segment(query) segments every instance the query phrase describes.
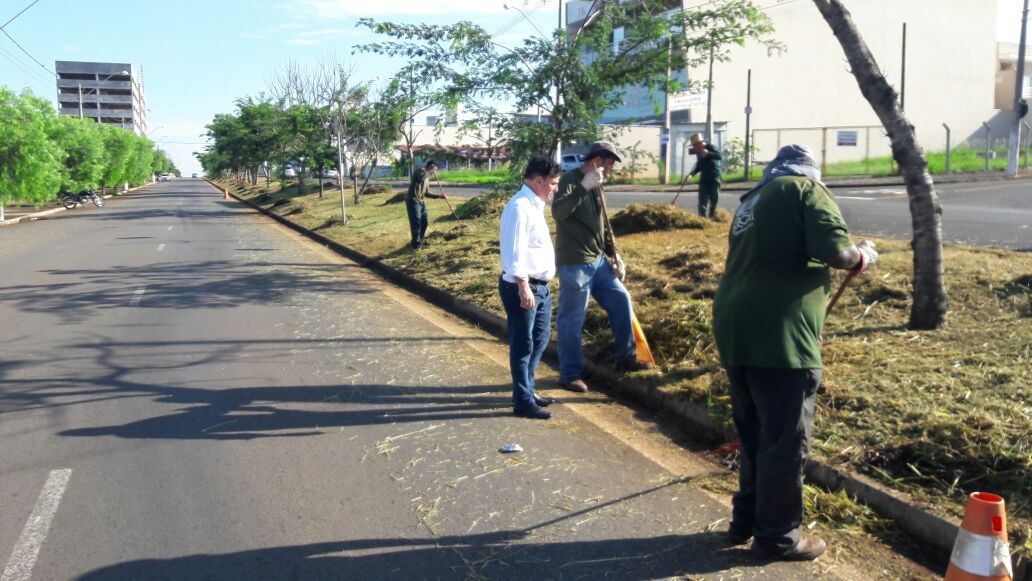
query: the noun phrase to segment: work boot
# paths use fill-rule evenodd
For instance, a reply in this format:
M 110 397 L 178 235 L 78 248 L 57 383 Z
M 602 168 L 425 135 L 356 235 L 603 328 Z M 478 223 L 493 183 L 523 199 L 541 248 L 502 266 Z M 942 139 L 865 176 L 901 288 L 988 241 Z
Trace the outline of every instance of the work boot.
M 542 408 L 547 407 L 551 404 L 556 402 L 556 400 L 551 398 L 544 398 L 535 396 L 535 402 L 537 406 Z
M 576 379 L 569 381 L 561 382 L 562 387 L 567 390 L 573 392 L 584 393 L 588 391 L 588 387 L 586 383 L 581 379 Z
M 617 368 L 622 371 L 629 372 L 633 372 L 653 369 L 655 365 L 636 359 L 634 359 L 618 363 Z
M 811 561 L 816 559 L 826 551 L 827 546 L 824 540 L 814 537 L 802 537 L 795 547 L 784 553 L 776 553 L 770 552 L 754 542 L 752 548 L 754 553 L 764 558 L 788 561 Z
M 552 417 L 550 413 L 539 408 L 536 405 L 534 408 L 514 409 L 513 413 L 515 415 L 532 419 L 537 419 L 546 420 Z

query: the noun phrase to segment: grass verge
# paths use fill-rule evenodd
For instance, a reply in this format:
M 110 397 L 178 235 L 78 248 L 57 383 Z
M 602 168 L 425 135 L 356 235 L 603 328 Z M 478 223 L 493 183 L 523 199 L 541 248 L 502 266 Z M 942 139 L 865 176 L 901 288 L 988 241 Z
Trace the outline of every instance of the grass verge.
M 910 303 L 912 254 L 906 241 L 878 240 L 881 258 L 876 269 L 852 283 L 826 325 L 824 339 L 825 381 L 820 391 L 813 454 L 830 465 L 844 465 L 912 495 L 940 511 L 960 517 L 969 491 L 993 491 L 1007 498 L 1012 548 L 1019 560 L 1032 556 L 1032 405 L 1029 398 L 1032 370 L 1032 253 L 952 245 L 945 249 L 946 278 L 952 305 L 947 326 L 937 331 L 917 332 L 905 328 Z M 727 379 L 719 367 L 710 327 L 711 301 L 723 270 L 728 225 L 726 214 L 720 222 L 702 221 L 670 207 L 635 206 L 613 215 L 613 222 L 620 225 L 620 247 L 628 266 L 628 285 L 660 368 L 637 375 L 653 387 L 706 406 L 717 421 L 729 422 Z M 455 208 L 467 226 L 461 229 L 442 200 L 427 201 L 432 225 L 425 249 L 410 251 L 404 204 L 385 204 L 394 192 L 365 196 L 360 206 L 348 205 L 348 225 L 339 224 L 339 197 L 249 188 L 226 183 L 233 191 L 302 225 L 377 258 L 391 266 L 501 315 L 496 287 L 499 268 L 497 218 L 503 200 L 470 200 Z M 585 327 L 585 354 L 599 362 L 611 361 L 611 335 L 603 312 L 592 304 Z

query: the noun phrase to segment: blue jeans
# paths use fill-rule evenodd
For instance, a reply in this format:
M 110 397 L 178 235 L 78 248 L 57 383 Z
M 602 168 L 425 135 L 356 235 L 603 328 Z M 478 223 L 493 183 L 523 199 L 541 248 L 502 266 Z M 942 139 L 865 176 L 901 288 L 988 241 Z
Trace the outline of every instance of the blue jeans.
M 803 520 L 803 470 L 810 448 L 816 395 L 823 373 L 821 369 L 796 369 L 741 367 L 729 367 L 728 371 L 733 420 L 742 444 L 740 459 L 739 490 L 733 497 L 731 530 L 744 538 L 754 533 L 756 543 L 770 552 L 783 553 L 792 549 L 800 540 L 799 527 Z
M 406 198 L 406 205 L 410 227 L 411 239 L 411 245 L 418 248 L 423 242 L 428 226 L 428 216 L 425 203 L 412 198 Z
M 618 364 L 636 360 L 635 342 L 632 330 L 632 307 L 630 294 L 616 276 L 604 256 L 592 263 L 576 265 L 560 265 L 557 269 L 560 286 L 557 319 L 558 341 L 558 352 L 560 363 L 560 379 L 565 382 L 583 378 L 583 361 L 582 332 L 590 296 L 594 298 L 607 313 L 614 338 L 614 354 Z
M 510 351 L 510 367 L 513 385 L 513 406 L 518 411 L 529 410 L 537 407 L 535 400 L 535 373 L 542 356 L 550 340 L 551 330 L 552 296 L 546 284 L 531 282 L 530 286 L 535 300 L 535 306 L 529 310 L 521 307 L 517 284 L 499 279 L 499 292 L 506 313 Z

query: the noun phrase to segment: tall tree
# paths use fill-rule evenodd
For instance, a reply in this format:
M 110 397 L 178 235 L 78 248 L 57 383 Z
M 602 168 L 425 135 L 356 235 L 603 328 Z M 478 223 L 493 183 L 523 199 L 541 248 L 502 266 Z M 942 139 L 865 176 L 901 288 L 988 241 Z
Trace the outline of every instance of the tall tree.
M 50 135 L 59 147 L 61 152 L 61 191 L 78 191 L 99 185 L 103 174 L 104 164 L 104 147 L 96 124 L 92 121 L 69 116 L 55 115 L 52 124 Z
M 840 0 L 813 0 L 816 6 L 841 44 L 861 92 L 876 113 L 890 138 L 893 157 L 899 165 L 907 189 L 912 220 L 913 237 L 912 242 L 914 271 L 913 296 L 909 325 L 913 329 L 935 329 L 944 323 L 948 308 L 948 299 L 944 285 L 942 237 L 942 209 L 927 167 L 927 160 L 922 148 L 917 141 L 914 128 L 902 110 L 896 92 L 884 76 L 847 10 Z

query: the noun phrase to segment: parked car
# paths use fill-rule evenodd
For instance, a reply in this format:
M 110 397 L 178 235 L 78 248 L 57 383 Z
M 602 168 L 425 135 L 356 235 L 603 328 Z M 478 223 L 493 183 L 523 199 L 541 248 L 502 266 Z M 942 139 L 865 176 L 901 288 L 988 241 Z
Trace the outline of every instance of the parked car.
M 583 162 L 580 154 L 565 154 L 561 156 L 561 167 L 563 171 L 568 171 L 579 168 L 583 166 Z
M 193 173 L 192 176 L 192 178 L 197 178 L 198 176 L 198 174 L 197 173 Z
M 283 173 L 284 178 L 293 178 L 297 177 L 296 171 L 295 171 L 293 167 L 288 167 L 284 168 Z
M 324 169 L 321 177 L 326 178 L 337 178 L 339 174 L 337 170 L 331 169 Z
M 174 180 L 172 174 L 164 173 L 166 174 L 160 174 L 157 181 L 161 182 L 164 181 L 170 181 Z

